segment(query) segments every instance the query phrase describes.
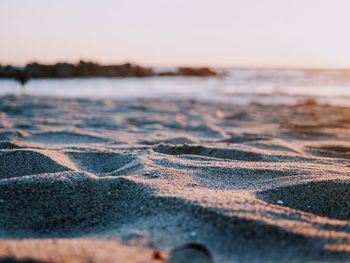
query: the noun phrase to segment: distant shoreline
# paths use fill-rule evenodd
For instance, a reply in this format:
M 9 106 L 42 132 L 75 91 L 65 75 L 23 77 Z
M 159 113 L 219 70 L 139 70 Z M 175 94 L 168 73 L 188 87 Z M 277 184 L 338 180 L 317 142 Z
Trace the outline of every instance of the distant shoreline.
M 4 66 L 0 65 L 0 78 L 9 78 L 18 79 L 18 76 L 28 79 L 49 78 L 73 78 L 96 77 L 138 77 L 169 76 L 186 76 L 197 77 L 220 76 L 223 74 L 213 69 L 206 67 L 180 67 L 172 71 L 168 70 L 168 71 L 157 72 L 153 69 L 149 67 L 144 67 L 139 65 L 128 63 L 117 65 L 103 65 L 93 62 L 79 61 L 78 63 L 74 64 L 62 62 L 64 63 L 48 64 L 30 63 L 23 67 L 18 67 L 10 65 Z

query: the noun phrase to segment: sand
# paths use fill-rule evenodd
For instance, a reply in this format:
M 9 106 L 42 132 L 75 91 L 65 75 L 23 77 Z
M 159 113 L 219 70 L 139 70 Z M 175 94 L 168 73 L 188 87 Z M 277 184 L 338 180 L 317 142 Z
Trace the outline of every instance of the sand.
M 244 106 L 194 101 L 146 100 L 126 101 L 40 98 L 25 96 L 19 97 L 8 96 L 0 98 L 0 262 L 258 262 L 350 262 L 350 108 L 307 103 L 294 106 L 266 106 L 255 104 Z

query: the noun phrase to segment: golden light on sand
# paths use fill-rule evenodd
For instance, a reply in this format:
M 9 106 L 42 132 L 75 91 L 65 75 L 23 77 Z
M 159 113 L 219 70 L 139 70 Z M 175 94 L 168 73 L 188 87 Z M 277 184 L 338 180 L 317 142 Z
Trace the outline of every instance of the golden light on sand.
M 179 0 L 175 1 L 153 0 L 59 0 L 12 0 L 0 2 L 0 262 L 101 263 L 148 263 L 295 262 L 350 262 L 350 29 L 350 0 Z

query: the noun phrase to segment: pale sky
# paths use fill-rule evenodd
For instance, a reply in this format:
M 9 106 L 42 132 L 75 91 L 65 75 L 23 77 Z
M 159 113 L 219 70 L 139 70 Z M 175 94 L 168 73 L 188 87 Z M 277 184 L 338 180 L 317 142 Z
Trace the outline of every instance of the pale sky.
M 80 59 L 92 59 L 102 63 L 118 63 L 129 61 L 151 66 L 201 65 L 218 66 L 309 67 L 350 67 L 350 0 L 113 0 L 0 0 L 0 64 L 10 63 L 21 64 L 36 60 L 48 63 L 59 61 L 76 61 Z

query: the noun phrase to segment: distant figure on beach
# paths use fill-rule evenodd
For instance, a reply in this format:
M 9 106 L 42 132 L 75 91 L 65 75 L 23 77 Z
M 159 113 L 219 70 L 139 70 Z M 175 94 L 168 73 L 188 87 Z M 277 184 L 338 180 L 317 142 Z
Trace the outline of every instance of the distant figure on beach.
M 23 95 L 24 93 L 24 89 L 26 84 L 29 80 L 29 78 L 26 72 L 21 70 L 17 70 L 15 76 L 15 80 L 21 84 L 20 94 Z

